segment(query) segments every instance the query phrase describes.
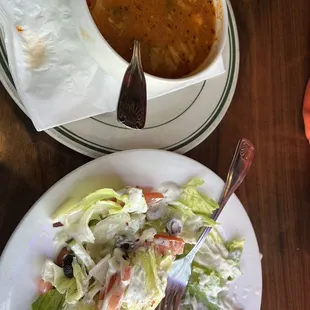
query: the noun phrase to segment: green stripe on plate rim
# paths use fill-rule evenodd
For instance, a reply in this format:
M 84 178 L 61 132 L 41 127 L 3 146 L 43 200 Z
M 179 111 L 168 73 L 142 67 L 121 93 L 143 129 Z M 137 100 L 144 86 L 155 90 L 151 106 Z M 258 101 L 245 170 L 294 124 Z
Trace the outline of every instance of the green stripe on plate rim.
M 6 75 L 7 76 L 11 83 L 14 87 L 15 89 L 15 84 L 12 77 L 11 73 L 9 69 L 8 62 L 8 60 L 5 48 L 2 40 L 2 36 L 1 35 L 0 46 L 0 53 L 2 57 L 0 57 L 0 64 L 4 70 Z
M 166 147 L 160 148 L 169 151 L 175 151 L 189 144 L 195 140 L 204 132 L 205 132 L 218 116 L 226 102 L 233 80 L 233 74 L 235 70 L 236 60 L 236 53 L 235 36 L 233 28 L 232 20 L 230 10 L 228 7 L 229 29 L 229 39 L 230 51 L 229 68 L 228 75 L 224 89 L 220 99 L 214 111 L 204 123 L 194 132 L 189 136 L 176 143 Z M 107 147 L 93 142 L 86 139 L 74 133 L 63 126 L 55 128 L 57 132 L 71 140 L 85 147 L 101 153 L 108 154 L 115 152 L 121 151 L 122 150 Z
M 235 69 L 236 58 L 236 54 L 235 35 L 233 30 L 233 26 L 230 9 L 228 6 L 229 30 L 229 36 L 230 54 L 228 75 L 224 89 L 220 99 L 216 107 L 213 112 L 205 122 L 194 132 L 189 136 L 176 143 L 166 147 L 160 148 L 171 151 L 175 151 L 189 144 L 198 138 L 202 133 L 206 131 L 213 122 L 219 115 L 227 99 L 233 80 L 234 73 Z M 100 153 L 108 154 L 122 150 L 107 147 L 88 140 L 74 133 L 68 129 L 63 126 L 60 126 L 53 129 L 63 136 L 76 143 Z M 2 57 L 0 57 L 0 62 L 8 77 L 13 86 L 15 86 L 11 73 L 8 67 L 7 58 L 4 46 L 2 41 L 0 41 L 0 52 Z M 190 107 L 194 103 L 192 103 L 182 114 L 186 112 Z M 194 101 L 200 96 L 198 95 Z M 175 119 L 181 115 L 179 115 L 171 121 Z M 159 127 L 159 125 L 154 127 Z M 200 94 L 202 88 L 199 93 Z

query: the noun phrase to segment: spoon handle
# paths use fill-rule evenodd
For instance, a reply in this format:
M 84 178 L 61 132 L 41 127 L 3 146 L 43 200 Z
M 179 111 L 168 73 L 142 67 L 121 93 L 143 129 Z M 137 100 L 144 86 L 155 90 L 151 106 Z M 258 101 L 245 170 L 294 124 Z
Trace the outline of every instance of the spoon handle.
M 218 210 L 222 209 L 225 205 L 231 196 L 236 190 L 242 182 L 247 174 L 250 167 L 253 161 L 255 150 L 254 145 L 248 140 L 243 138 L 239 142 L 236 149 L 233 159 L 230 166 L 225 185 L 223 192 L 220 199 L 218 203 L 220 207 Z M 213 219 L 217 219 L 218 215 L 213 214 Z
M 141 62 L 140 45 L 139 41 L 134 41 L 134 46 L 132 58 L 130 63 L 125 73 L 122 84 L 118 103 L 117 112 L 117 117 L 118 121 L 122 123 L 126 126 L 133 129 L 140 129 L 144 128 L 146 119 L 146 105 L 147 101 L 146 88 L 146 83 Z
M 245 139 L 241 139 L 238 144 L 232 161 L 230 167 L 223 192 L 219 201 L 219 207 L 212 216 L 212 219 L 217 220 L 227 202 L 231 196 L 236 190 L 242 182 L 247 174 L 250 167 L 253 161 L 255 150 L 253 144 L 249 140 Z M 203 231 L 198 240 L 196 244 L 191 251 L 186 255 L 191 259 L 193 259 L 208 235 L 212 228 L 213 227 L 206 227 Z

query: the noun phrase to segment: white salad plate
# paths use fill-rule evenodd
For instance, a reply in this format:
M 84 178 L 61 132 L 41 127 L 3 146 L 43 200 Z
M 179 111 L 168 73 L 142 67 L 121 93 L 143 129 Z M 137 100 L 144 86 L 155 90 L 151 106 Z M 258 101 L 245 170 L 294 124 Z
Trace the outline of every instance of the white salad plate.
M 228 22 L 229 26 L 227 42 L 222 54 L 226 70 L 224 74 L 206 81 L 149 101 L 148 106 L 146 129 L 137 132 L 128 129 L 117 123 L 115 112 L 89 118 L 54 128 L 46 131 L 49 135 L 63 144 L 79 152 L 91 157 L 96 157 L 122 150 L 142 148 L 154 148 L 185 153 L 199 144 L 216 128 L 224 116 L 231 102 L 236 86 L 239 69 L 239 45 L 236 24 L 231 6 L 228 0 Z M 6 52 L 2 44 L 0 51 L 0 80 L 19 107 L 26 112 L 14 85 L 7 61 Z
M 50 218 L 51 214 L 68 198 L 81 198 L 91 192 L 102 187 L 112 187 L 118 190 L 126 185 L 157 187 L 164 182 L 174 182 L 180 185 L 184 184 L 191 178 L 196 176 L 205 180 L 205 185 L 199 189 L 214 199 L 219 199 L 224 183 L 216 174 L 196 161 L 175 153 L 157 150 L 133 150 L 116 153 L 97 159 L 77 169 L 62 179 L 46 192 L 28 212 L 18 226 L 8 242 L 0 260 L 0 310 L 30 309 L 38 293 L 37 283 L 40 276 L 40 271 L 46 258 L 55 256 L 52 242 L 57 229 L 53 228 Z M 221 224 L 221 231 L 225 240 L 236 238 L 245 240 L 244 250 L 241 260 L 242 275 L 230 284 L 229 295 L 233 298 L 246 310 L 259 310 L 261 303 L 262 280 L 260 254 L 254 231 L 246 212 L 237 197 L 233 195 L 218 220 Z

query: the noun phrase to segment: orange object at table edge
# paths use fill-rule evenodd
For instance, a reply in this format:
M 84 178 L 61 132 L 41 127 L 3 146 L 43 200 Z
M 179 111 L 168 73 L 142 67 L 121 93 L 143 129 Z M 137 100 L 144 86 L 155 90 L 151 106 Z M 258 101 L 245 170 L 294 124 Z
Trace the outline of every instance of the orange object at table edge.
M 309 79 L 307 84 L 304 98 L 303 111 L 304 124 L 305 128 L 305 132 L 306 136 L 310 143 L 310 79 Z

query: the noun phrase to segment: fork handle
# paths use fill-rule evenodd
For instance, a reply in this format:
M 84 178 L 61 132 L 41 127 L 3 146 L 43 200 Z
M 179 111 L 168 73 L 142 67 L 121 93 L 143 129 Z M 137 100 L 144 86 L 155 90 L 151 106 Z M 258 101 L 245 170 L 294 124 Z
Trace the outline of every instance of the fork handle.
M 212 219 L 217 220 L 227 202 L 231 196 L 236 190 L 242 182 L 247 174 L 250 167 L 253 161 L 255 151 L 252 143 L 248 140 L 243 138 L 239 141 L 232 161 L 230 167 L 227 177 L 224 189 L 221 196 L 219 200 L 219 207 L 212 216 Z M 198 240 L 196 244 L 193 248 L 187 255 L 188 259 L 192 261 L 197 253 L 204 242 L 212 227 L 206 227 L 203 231 Z

